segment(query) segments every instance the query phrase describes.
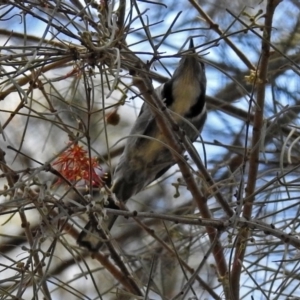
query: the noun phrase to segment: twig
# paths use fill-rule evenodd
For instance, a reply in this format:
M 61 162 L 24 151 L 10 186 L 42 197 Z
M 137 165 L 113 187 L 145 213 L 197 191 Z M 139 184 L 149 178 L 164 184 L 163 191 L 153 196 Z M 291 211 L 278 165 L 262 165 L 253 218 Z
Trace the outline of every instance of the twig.
M 243 52 L 237 48 L 235 44 L 227 37 L 225 36 L 223 31 L 221 30 L 217 24 L 213 22 L 213 21 L 200 6 L 195 0 L 189 0 L 189 1 L 195 8 L 199 13 L 206 21 L 210 26 L 211 30 L 212 29 L 220 35 L 224 40 L 233 50 L 238 56 L 245 64 L 249 69 L 255 70 L 255 68 L 252 63 L 251 63 Z

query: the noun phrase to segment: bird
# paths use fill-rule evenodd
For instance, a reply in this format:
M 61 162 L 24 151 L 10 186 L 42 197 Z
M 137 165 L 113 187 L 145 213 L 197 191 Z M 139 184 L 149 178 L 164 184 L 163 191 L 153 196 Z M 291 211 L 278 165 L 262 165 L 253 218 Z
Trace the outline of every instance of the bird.
M 171 152 L 164 144 L 167 144 L 166 138 L 160 131 L 155 119 L 148 104 L 145 101 L 126 141 L 124 150 L 115 169 L 113 177 L 113 184 L 111 189 L 117 200 L 124 203 L 133 196 L 137 194 L 151 183 L 159 178 L 171 167 L 176 163 Z M 188 51 L 182 57 L 178 66 L 169 80 L 154 90 L 156 94 L 170 111 L 174 120 L 185 133 L 192 143 L 195 141 L 201 132 L 207 117 L 206 103 L 205 99 L 206 85 L 205 65 L 199 58 L 194 49 L 193 39 L 191 38 Z M 96 221 L 93 217 L 87 224 L 84 229 L 79 235 L 77 243 L 91 251 L 97 251 L 103 246 L 103 239 L 97 237 L 96 231 L 98 232 Z M 107 231 L 111 229 L 117 217 L 118 216 L 109 216 L 109 220 L 105 222 Z M 115 201 L 109 200 L 109 205 L 106 207 L 118 209 Z

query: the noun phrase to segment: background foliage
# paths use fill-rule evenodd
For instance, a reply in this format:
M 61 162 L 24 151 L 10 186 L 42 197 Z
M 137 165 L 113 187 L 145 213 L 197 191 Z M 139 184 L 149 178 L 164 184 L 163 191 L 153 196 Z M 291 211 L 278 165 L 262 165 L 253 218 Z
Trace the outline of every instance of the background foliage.
M 299 167 L 299 33 L 299 1 L 260 1 L 129 1 L 18 1 L 2 1 L 0 8 L 1 55 L 0 116 L 1 127 L 0 148 L 1 187 L 0 194 L 0 299 L 6 299 L 148 299 L 299 299 L 299 293 Z M 133 77 L 142 77 L 146 84 L 150 78 L 154 87 L 166 81 L 171 75 L 190 37 L 194 38 L 197 51 L 206 64 L 208 118 L 201 137 L 194 145 L 201 159 L 189 148 L 188 162 L 191 168 L 176 166 L 160 179 L 128 202 L 128 211 L 103 210 L 103 198 L 110 191 L 101 187 L 105 172 L 112 173 L 132 124 L 146 95 L 139 85 L 133 85 Z M 92 210 L 101 218 L 108 214 L 123 214 L 113 228 L 106 247 L 100 253 L 90 253 L 76 244 L 76 239 Z M 161 119 L 170 130 L 165 114 Z M 178 141 L 177 133 L 173 131 L 172 136 Z

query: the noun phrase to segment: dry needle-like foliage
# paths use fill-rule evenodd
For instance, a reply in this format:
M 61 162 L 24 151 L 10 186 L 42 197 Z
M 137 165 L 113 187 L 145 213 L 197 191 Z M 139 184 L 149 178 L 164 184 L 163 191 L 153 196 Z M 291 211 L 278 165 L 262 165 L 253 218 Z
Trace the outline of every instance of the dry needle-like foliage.
M 0 59 L 0 299 L 161 299 L 300 299 L 299 256 L 299 148 L 300 130 L 299 126 L 300 24 L 298 1 L 265 0 L 259 1 L 243 1 L 190 1 L 24 0 L 7 0 L 0 3 L 1 54 Z M 167 81 L 187 47 L 190 37 L 194 40 L 197 52 L 206 65 L 208 118 L 201 136 L 193 145 L 182 143 L 186 150 L 184 157 L 160 179 L 135 196 L 119 209 L 105 209 L 106 200 L 110 193 L 113 171 L 143 101 L 151 102 L 163 132 L 174 149 L 184 140 L 170 123 L 168 112 L 164 110 L 163 103 L 151 95 L 154 88 Z M 100 236 L 107 244 L 97 252 L 91 252 L 75 243 L 91 214 L 97 217 Z M 118 221 L 110 232 L 101 229 L 108 215 L 119 215 Z

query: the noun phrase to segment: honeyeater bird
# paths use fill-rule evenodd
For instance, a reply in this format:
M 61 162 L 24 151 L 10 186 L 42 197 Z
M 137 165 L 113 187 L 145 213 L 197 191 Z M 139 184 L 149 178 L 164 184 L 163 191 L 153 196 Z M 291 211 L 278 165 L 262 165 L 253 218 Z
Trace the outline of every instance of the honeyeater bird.
M 112 190 L 118 201 L 126 202 L 131 197 L 135 195 L 152 182 L 164 174 L 169 168 L 176 163 L 171 152 L 164 144 L 167 144 L 166 138 L 160 131 L 155 119 L 148 104 L 145 101 L 138 116 L 133 126 L 129 136 L 126 140 L 126 144 L 122 155 L 114 171 Z M 193 40 L 191 39 L 188 51 L 183 56 L 180 61 L 178 66 L 170 80 L 155 89 L 156 94 L 164 103 L 169 110 L 173 118 L 180 128 L 184 131 L 186 136 L 193 142 L 197 139 L 202 129 L 205 122 L 207 113 L 205 99 L 206 83 L 205 66 L 194 50 Z M 103 243 L 103 240 L 97 237 L 97 226 L 91 219 L 79 236 L 78 243 L 92 251 L 97 251 Z M 103 222 L 106 228 L 110 230 L 118 216 L 109 216 L 108 220 Z M 109 208 L 117 208 L 114 201 L 110 201 Z

